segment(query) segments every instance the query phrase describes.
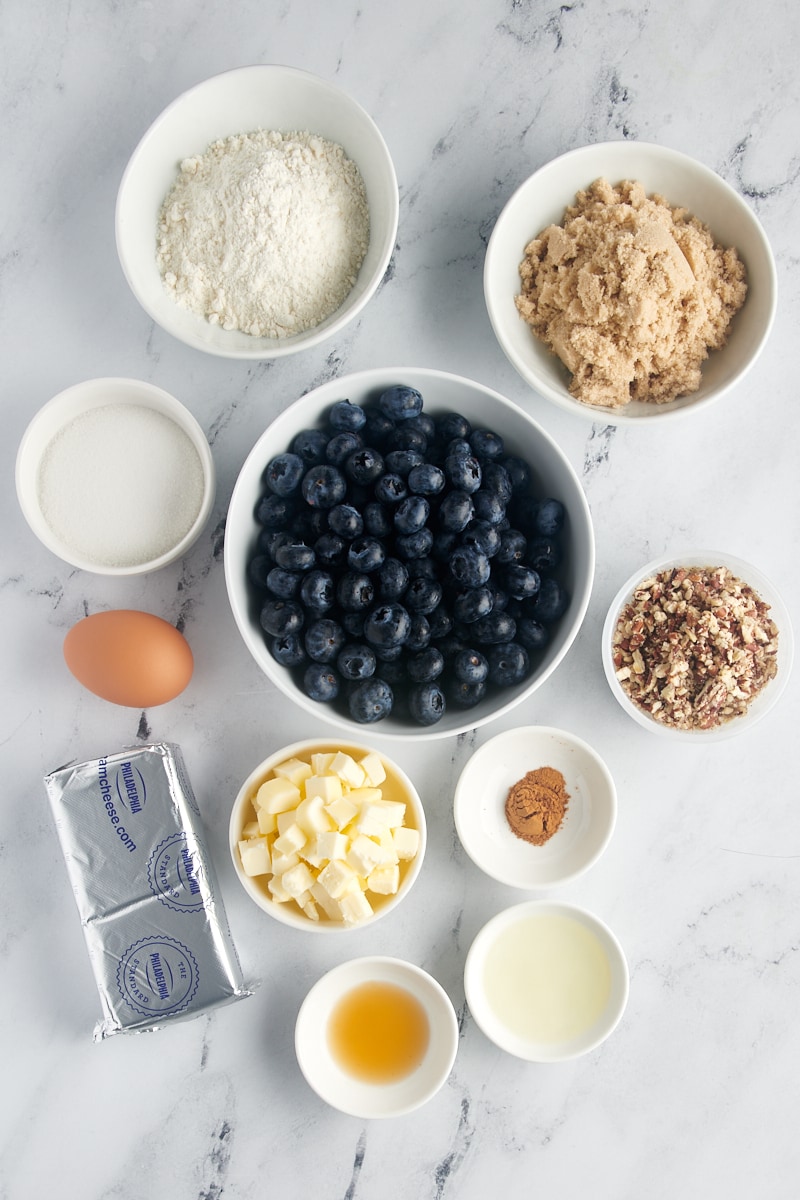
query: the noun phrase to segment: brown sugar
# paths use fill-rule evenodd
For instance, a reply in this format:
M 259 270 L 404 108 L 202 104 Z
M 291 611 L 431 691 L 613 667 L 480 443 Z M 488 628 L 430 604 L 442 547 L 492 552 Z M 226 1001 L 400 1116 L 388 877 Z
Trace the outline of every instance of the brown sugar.
M 506 800 L 505 811 L 508 822 L 515 835 L 534 845 L 541 846 L 557 832 L 564 818 L 569 799 L 563 775 L 555 768 L 545 766 L 530 771 L 510 788 Z

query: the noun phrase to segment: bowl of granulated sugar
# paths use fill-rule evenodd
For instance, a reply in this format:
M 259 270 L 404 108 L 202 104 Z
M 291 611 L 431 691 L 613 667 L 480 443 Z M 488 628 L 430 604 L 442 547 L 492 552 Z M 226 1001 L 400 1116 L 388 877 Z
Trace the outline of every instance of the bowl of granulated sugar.
M 102 575 L 135 575 L 155 570 L 181 557 L 196 541 L 209 518 L 215 495 L 215 469 L 208 441 L 194 416 L 173 396 L 149 383 L 122 378 L 105 378 L 82 382 L 61 392 L 41 408 L 28 425 L 19 446 L 16 463 L 16 489 L 22 512 L 34 533 L 49 550 L 73 566 Z
M 177 97 L 147 130 L 131 156 L 119 187 L 116 210 L 116 242 L 122 270 L 138 302 L 164 330 L 195 349 L 232 358 L 270 359 L 303 351 L 337 334 L 363 310 L 383 279 L 395 246 L 399 209 L 398 186 L 392 160 L 380 131 L 368 113 L 342 89 L 305 71 L 277 65 L 257 65 L 232 70 L 202 82 Z

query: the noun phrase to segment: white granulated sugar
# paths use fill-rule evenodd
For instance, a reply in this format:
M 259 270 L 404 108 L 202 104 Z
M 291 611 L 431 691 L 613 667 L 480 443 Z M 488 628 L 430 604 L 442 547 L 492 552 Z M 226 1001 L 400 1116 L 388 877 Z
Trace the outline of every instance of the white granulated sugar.
M 178 178 L 162 205 L 156 257 L 165 287 L 178 304 L 229 330 L 239 330 L 251 335 L 280 338 L 300 333 L 319 324 L 342 304 L 354 285 L 369 243 L 369 213 L 363 180 L 355 163 L 346 156 L 342 146 L 309 133 L 262 130 L 217 141 L 202 155 L 182 161 Z
M 147 407 L 111 403 L 89 410 L 69 422 L 46 446 L 39 469 L 38 494 L 43 517 L 55 535 L 77 555 L 99 567 L 129 567 L 146 563 L 173 549 L 191 529 L 203 503 L 204 477 L 201 459 L 187 434 L 170 418 Z

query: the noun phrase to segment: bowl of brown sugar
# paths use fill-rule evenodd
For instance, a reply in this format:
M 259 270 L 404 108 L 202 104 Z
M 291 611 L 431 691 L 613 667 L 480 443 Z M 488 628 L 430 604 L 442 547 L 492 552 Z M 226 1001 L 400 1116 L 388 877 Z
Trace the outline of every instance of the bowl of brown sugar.
M 614 830 L 617 808 L 616 788 L 608 768 L 596 751 L 581 739 L 564 730 L 539 725 L 509 729 L 486 742 L 468 760 L 457 783 L 454 796 L 454 820 L 462 846 L 474 863 L 489 876 L 508 886 L 529 890 L 552 888 L 572 880 L 587 871 L 601 856 Z

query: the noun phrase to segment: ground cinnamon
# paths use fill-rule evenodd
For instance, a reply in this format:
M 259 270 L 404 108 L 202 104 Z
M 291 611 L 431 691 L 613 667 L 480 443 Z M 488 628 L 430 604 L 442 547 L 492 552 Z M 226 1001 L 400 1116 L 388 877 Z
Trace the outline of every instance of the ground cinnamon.
M 554 835 L 562 823 L 568 805 L 569 795 L 566 790 L 564 777 L 557 769 L 545 766 L 528 772 L 509 789 L 505 807 L 506 816 L 510 826 L 515 835 L 534 845 L 542 845 Z

